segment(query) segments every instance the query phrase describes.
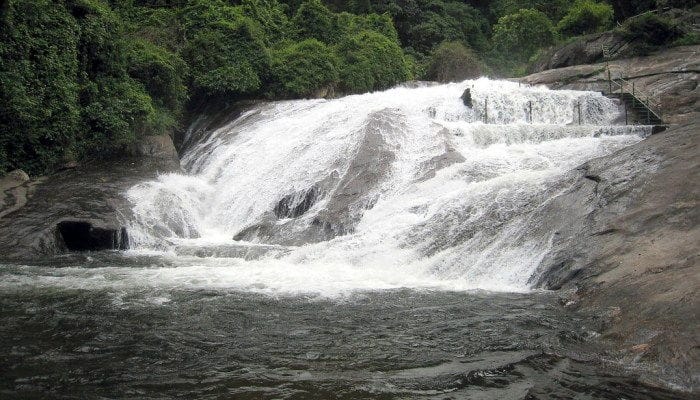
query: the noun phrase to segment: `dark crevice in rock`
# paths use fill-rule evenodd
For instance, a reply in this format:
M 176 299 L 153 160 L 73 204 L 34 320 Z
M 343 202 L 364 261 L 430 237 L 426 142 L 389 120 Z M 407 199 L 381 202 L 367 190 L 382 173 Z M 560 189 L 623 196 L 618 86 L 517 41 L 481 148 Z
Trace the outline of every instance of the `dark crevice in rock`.
M 296 218 L 307 212 L 315 203 L 318 197 L 318 191 L 314 186 L 312 188 L 304 192 L 296 193 L 285 196 L 278 202 L 274 209 L 275 215 L 279 218 Z
M 619 231 L 620 230 L 615 228 L 612 228 L 597 232 L 591 234 L 591 236 L 602 236 L 611 234 L 615 233 Z
M 62 221 L 56 225 L 57 241 L 62 244 L 64 249 L 68 251 L 90 251 L 113 250 L 126 250 L 128 247 L 128 237 L 126 228 L 122 227 L 117 229 L 95 227 L 92 223 L 84 221 Z
M 588 179 L 597 183 L 601 182 L 602 178 L 601 180 L 600 176 L 588 174 L 589 175 L 585 175 L 584 178 Z

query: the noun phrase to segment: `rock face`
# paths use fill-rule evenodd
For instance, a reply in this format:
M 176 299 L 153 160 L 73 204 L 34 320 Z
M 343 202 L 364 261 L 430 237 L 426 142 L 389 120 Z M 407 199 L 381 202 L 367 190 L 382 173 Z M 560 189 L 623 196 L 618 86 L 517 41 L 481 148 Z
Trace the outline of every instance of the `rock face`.
M 609 63 L 612 79 L 622 78 L 634 84 L 637 95 L 642 98 L 647 96 L 660 102 L 659 112 L 666 123 L 677 124 L 693 121 L 698 118 L 699 112 L 697 103 L 699 94 L 698 87 L 698 74 L 700 70 L 700 45 L 677 47 L 656 55 L 614 61 Z M 602 63 L 592 65 L 581 65 L 545 71 L 522 78 L 521 82 L 534 85 L 543 84 L 552 88 L 563 89 L 609 91 L 606 64 Z
M 333 172 L 310 188 L 285 196 L 278 201 L 273 211 L 258 223 L 245 229 L 234 236 L 234 240 L 241 240 L 286 245 L 297 245 L 328 240 L 336 236 L 351 233 L 365 210 L 371 208 L 376 200 L 376 188 L 390 172 L 395 156 L 381 133 L 394 129 L 402 123 L 399 116 L 391 110 L 385 110 L 369 116 L 368 121 L 362 130 L 360 144 L 347 161 L 347 169 L 341 173 Z
M 123 217 L 128 215 L 131 207 L 123 195 L 127 188 L 139 181 L 154 178 L 158 172 L 179 171 L 179 160 L 170 152 L 170 156 L 121 158 L 117 160 L 107 160 L 79 166 L 74 169 L 61 171 L 53 175 L 30 181 L 24 179 L 16 180 L 13 175 L 3 178 L 1 188 L 4 201 L 0 213 L 0 259 L 30 259 L 70 251 L 125 249 L 128 245 L 128 234 L 123 227 Z M 5 184 L 9 181 L 15 182 L 15 186 Z
M 700 300 L 696 293 L 700 285 L 699 252 L 700 234 L 700 186 L 691 182 L 700 182 L 700 132 L 696 121 L 670 130 L 607 157 L 600 158 L 587 163 L 574 172 L 570 189 L 554 199 L 541 212 L 541 220 L 550 222 L 543 227 L 556 233 L 551 252 L 542 264 L 542 274 L 537 277 L 537 285 L 552 289 L 576 289 L 569 300 L 574 306 L 590 313 L 610 316 L 604 337 L 613 342 L 623 360 L 648 368 L 650 373 L 684 387 L 697 389 L 700 377 L 698 343 Z
M 628 39 L 622 32 L 625 28 L 616 28 L 615 30 L 583 36 L 570 43 L 555 47 L 544 53 L 530 68 L 530 72 L 534 73 L 543 71 L 580 65 L 600 63 L 605 61 L 607 56 L 608 61 L 615 62 L 622 59 L 630 59 L 640 55 L 639 48 L 647 48 L 649 43 L 644 43 L 641 38 Z M 671 20 L 686 32 L 700 33 L 698 26 L 699 13 L 691 10 L 673 9 L 667 9 L 663 11 L 662 16 Z M 608 55 L 604 54 L 603 47 L 607 49 Z M 661 48 L 662 53 L 666 51 Z
M 606 327 L 602 336 L 613 352 L 605 356 L 642 369 L 647 380 L 668 382 L 696 391 L 700 382 L 699 322 L 697 312 L 700 308 L 697 292 L 700 287 L 700 270 L 698 266 L 700 235 L 700 186 L 700 114 L 698 110 L 697 74 L 700 69 L 699 45 L 675 48 L 654 56 L 615 61 L 615 65 L 622 76 L 634 81 L 638 90 L 650 92 L 662 100 L 662 117 L 673 124 L 669 130 L 608 156 L 590 161 L 571 173 L 569 188 L 553 198 L 535 219 L 543 222 L 539 229 L 554 233 L 552 250 L 542 263 L 540 273 L 532 280 L 537 286 L 564 291 L 568 305 L 581 311 L 600 315 Z M 576 66 L 543 72 L 522 78 L 528 84 L 544 84 L 558 88 L 602 90 L 606 84 L 605 64 Z
M 624 58 L 633 56 L 634 52 L 631 43 L 625 40 L 621 34 L 611 31 L 595 34 L 584 37 L 579 40 L 551 50 L 542 57 L 531 68 L 532 72 L 538 72 L 571 66 L 602 62 L 604 58 L 603 47 L 607 47 L 614 58 Z
M 140 139 L 133 147 L 131 151 L 133 156 L 142 157 L 147 157 L 167 159 L 177 159 L 178 154 L 172 139 L 169 135 L 158 135 L 146 136 Z

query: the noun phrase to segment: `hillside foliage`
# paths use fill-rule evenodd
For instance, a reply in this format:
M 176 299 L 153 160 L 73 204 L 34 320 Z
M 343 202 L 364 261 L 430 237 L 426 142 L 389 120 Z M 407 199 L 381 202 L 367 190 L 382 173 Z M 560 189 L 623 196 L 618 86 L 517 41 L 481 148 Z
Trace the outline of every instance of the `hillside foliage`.
M 571 37 L 607 29 L 612 23 L 659 6 L 692 7 L 695 2 L 683 0 L 606 0 L 420 0 L 4 0 L 0 2 L 0 173 L 20 167 L 32 174 L 51 172 L 65 163 L 121 153 L 140 136 L 174 132 L 182 123 L 188 109 L 207 101 L 250 99 L 295 99 L 333 93 L 347 94 L 386 89 L 409 79 L 459 80 L 489 72 L 512 76 L 541 48 Z M 645 17 L 625 27 L 631 36 L 661 31 L 663 43 L 686 41 L 668 21 Z

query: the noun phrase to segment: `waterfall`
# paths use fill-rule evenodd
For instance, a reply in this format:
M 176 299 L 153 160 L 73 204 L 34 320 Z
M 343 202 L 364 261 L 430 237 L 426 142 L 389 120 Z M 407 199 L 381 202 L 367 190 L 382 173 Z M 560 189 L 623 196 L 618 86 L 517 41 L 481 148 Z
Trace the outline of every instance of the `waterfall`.
M 187 261 L 180 271 L 195 271 L 217 285 L 245 288 L 275 288 L 281 290 L 333 291 L 414 287 L 454 290 L 476 289 L 528 291 L 528 281 L 548 251 L 553 233 L 535 227 L 541 222 L 531 219 L 536 210 L 571 184 L 569 172 L 582 163 L 642 140 L 651 129 L 620 125 L 619 104 L 595 92 L 550 90 L 544 87 L 521 87 L 518 83 L 481 79 L 450 84 L 397 89 L 330 100 L 307 100 L 276 102 L 260 105 L 202 137 L 181 159 L 186 174 L 167 174 L 129 189 L 128 196 L 133 203 L 133 218 L 129 223 L 130 247 L 136 251 L 161 251 Z M 465 106 L 459 96 L 469 87 L 473 108 Z

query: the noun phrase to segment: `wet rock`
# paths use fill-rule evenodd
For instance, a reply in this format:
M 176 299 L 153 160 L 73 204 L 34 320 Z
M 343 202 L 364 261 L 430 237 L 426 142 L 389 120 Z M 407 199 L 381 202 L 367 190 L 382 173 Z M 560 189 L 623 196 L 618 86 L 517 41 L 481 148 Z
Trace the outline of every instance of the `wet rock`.
M 310 209 L 316 201 L 319 194 L 317 188 L 313 187 L 310 189 L 285 196 L 276 204 L 274 211 L 275 215 L 279 218 L 296 218 L 302 215 Z
M 547 70 L 586 64 L 592 64 L 604 61 L 603 46 L 608 47 L 612 59 L 631 57 L 635 55 L 634 46 L 619 33 L 611 31 L 585 36 L 575 41 L 556 48 L 552 49 L 539 59 L 531 68 L 531 72 L 539 72 Z
M 646 376 L 650 380 L 662 379 L 687 387 L 697 387 L 699 356 L 694 350 L 698 345 L 696 332 L 700 331 L 700 322 L 696 315 L 700 302 L 696 294 L 700 281 L 697 272 L 700 237 L 700 187 L 687 183 L 700 181 L 700 143 L 699 126 L 697 121 L 676 127 L 608 156 L 590 161 L 572 173 L 569 189 L 554 196 L 533 220 L 540 221 L 542 232 L 559 232 L 552 236 L 552 249 L 542 262 L 540 274 L 535 277 L 536 285 L 552 289 L 578 289 L 577 308 L 582 311 L 602 315 L 615 309 L 614 318 L 609 318 L 604 335 L 622 351 L 640 340 L 649 341 L 644 332 L 656 332 L 645 361 L 659 367 L 659 376 Z
M 454 148 L 450 138 L 450 132 L 446 129 L 442 129 L 441 134 L 445 143 L 445 149 L 443 153 L 432 158 L 422 163 L 418 169 L 419 173 L 416 177 L 416 182 L 421 182 L 433 178 L 439 170 L 443 169 L 452 165 L 466 161 L 465 157 Z
M 262 217 L 260 221 L 236 234 L 233 240 L 241 240 L 286 245 L 298 245 L 328 240 L 336 236 L 351 233 L 364 212 L 373 206 L 376 199 L 378 186 L 391 170 L 390 166 L 395 156 L 390 146 L 383 137 L 384 134 L 401 128 L 402 120 L 398 113 L 391 110 L 384 110 L 369 116 L 368 121 L 362 130 L 358 147 L 347 162 L 347 168 L 341 173 L 335 171 L 310 188 L 290 194 L 276 202 L 269 215 Z
M 541 274 L 534 276 L 534 284 L 552 289 L 575 290 L 577 310 L 606 316 L 609 310 L 614 310 L 614 317 L 608 318 L 603 335 L 623 355 L 633 346 L 644 342 L 645 362 L 659 373 L 643 375 L 644 380 L 659 384 L 671 382 L 679 387 L 698 388 L 700 377 L 697 333 L 700 326 L 695 310 L 700 309 L 700 302 L 695 294 L 700 283 L 697 272 L 700 214 L 698 186 L 687 182 L 699 182 L 700 116 L 697 72 L 700 68 L 699 46 L 684 46 L 670 49 L 651 56 L 616 60 L 611 70 L 613 78 L 623 77 L 635 84 L 636 90 L 661 101 L 661 115 L 665 122 L 677 125 L 664 132 L 610 155 L 589 162 L 572 172 L 569 188 L 553 195 L 552 199 L 533 220 L 540 220 L 542 232 L 556 232 L 552 237 L 552 250 L 541 264 Z M 522 81 L 529 84 L 545 84 L 554 88 L 607 91 L 607 72 L 604 63 L 548 70 L 525 77 Z M 646 334 L 650 330 L 655 332 L 653 340 Z M 627 361 L 637 364 L 635 356 Z
M 335 89 L 332 85 L 328 85 L 317 89 L 312 93 L 310 97 L 312 98 L 327 99 L 333 98 L 336 96 Z
M 170 136 L 166 134 L 162 135 L 157 135 L 145 136 L 139 139 L 139 141 L 131 148 L 132 155 L 158 158 L 173 159 L 177 159 L 178 155 L 177 151 Z
M 58 247 L 63 250 L 70 251 L 89 251 L 112 250 L 124 250 L 128 249 L 128 236 L 126 228 L 117 226 L 107 227 L 102 227 L 94 225 L 92 221 L 75 221 L 69 220 L 59 222 L 56 227 Z
M 472 100 L 471 91 L 468 87 L 463 93 L 461 97 L 460 97 L 466 107 L 473 108 L 473 104 Z
M 636 94 L 643 98 L 649 97 L 654 104 L 658 102 L 659 107 L 653 107 L 658 111 L 665 122 L 671 124 L 680 124 L 693 121 L 700 116 L 698 82 L 698 71 L 700 71 L 700 45 L 672 48 L 652 56 L 616 60 L 610 68 L 612 79 L 623 78 L 635 86 Z M 545 85 L 557 89 L 589 90 L 605 92 L 609 91 L 608 77 L 605 63 L 581 65 L 544 71 L 522 78 L 521 82 L 532 85 Z
M 254 260 L 263 257 L 280 257 L 289 253 L 289 249 L 281 246 L 277 246 L 257 244 L 229 244 L 227 245 L 203 246 L 177 246 L 174 250 L 176 254 L 183 256 L 208 257 L 241 258 L 247 260 Z
M 20 169 L 18 169 L 10 172 L 5 175 L 0 181 L 0 189 L 4 189 L 18 186 L 27 182 L 31 180 L 27 173 Z
M 126 247 L 128 233 L 122 229 L 131 212 L 131 205 L 125 197 L 126 190 L 138 182 L 154 179 L 158 173 L 179 171 L 179 161 L 175 158 L 125 157 L 81 165 L 74 169 L 61 171 L 53 175 L 25 183 L 15 188 L 24 190 L 25 200 L 21 206 L 13 208 L 11 213 L 0 212 L 0 259 L 25 260 L 72 251 L 119 249 Z
M 0 218 L 10 214 L 24 206 L 27 201 L 27 197 L 32 191 L 32 184 L 28 175 L 23 170 L 13 170 L 0 179 Z

